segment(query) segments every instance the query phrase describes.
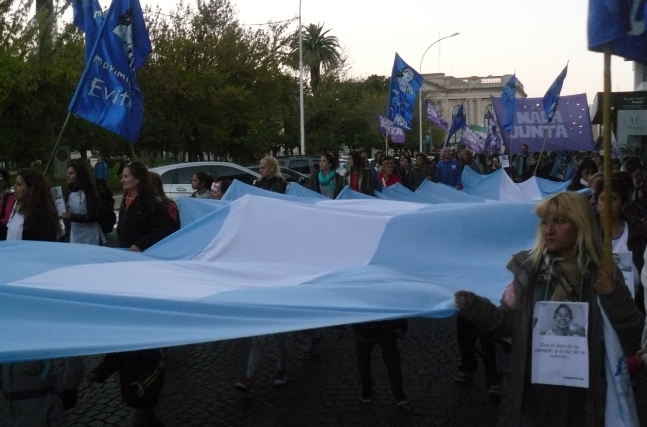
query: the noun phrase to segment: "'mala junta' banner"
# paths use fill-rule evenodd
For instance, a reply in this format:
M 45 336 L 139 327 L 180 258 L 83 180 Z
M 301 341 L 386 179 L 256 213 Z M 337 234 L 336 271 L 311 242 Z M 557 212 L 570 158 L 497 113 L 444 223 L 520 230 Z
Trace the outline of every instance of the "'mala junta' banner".
M 512 131 L 502 133 L 504 142 L 510 153 L 515 154 L 521 152 L 521 144 L 527 144 L 530 152 L 536 152 L 541 151 L 543 142 L 546 136 L 545 151 L 590 151 L 594 149 L 594 144 L 586 94 L 576 94 L 578 95 L 561 96 L 552 122 L 548 123 L 543 107 L 543 98 L 534 98 L 516 99 Z M 497 118 L 501 126 L 501 118 L 506 116 L 506 111 L 500 97 L 491 97 Z

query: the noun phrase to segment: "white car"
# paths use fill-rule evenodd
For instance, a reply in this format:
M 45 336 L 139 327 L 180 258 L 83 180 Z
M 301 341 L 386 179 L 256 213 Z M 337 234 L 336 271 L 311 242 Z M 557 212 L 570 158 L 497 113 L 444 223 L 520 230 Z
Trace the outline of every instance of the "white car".
M 191 180 L 194 174 L 199 171 L 203 171 L 212 174 L 216 180 L 228 180 L 232 181 L 236 179 L 251 185 L 256 179 L 260 178 L 260 174 L 234 163 L 224 162 L 191 162 L 187 163 L 181 163 L 158 167 L 149 170 L 158 173 L 161 177 L 164 190 L 168 197 L 175 200 L 181 197 L 186 197 L 191 195 L 194 191 L 191 186 Z

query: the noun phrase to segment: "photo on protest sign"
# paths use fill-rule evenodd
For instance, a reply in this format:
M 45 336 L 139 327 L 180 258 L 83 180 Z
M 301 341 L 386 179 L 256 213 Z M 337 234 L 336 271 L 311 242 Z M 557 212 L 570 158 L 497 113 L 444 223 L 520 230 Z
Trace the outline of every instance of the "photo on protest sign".
M 622 273 L 625 283 L 629 289 L 633 298 L 635 294 L 634 281 L 633 263 L 632 258 L 632 252 L 618 252 L 612 254 L 613 260 L 615 264 Z
M 546 301 L 537 304 L 541 304 L 541 309 L 535 313 L 536 322 L 535 326 L 538 330 L 540 335 L 569 336 L 575 336 L 586 337 L 586 314 L 582 312 L 583 308 L 579 305 L 582 303 L 561 302 L 563 303 Z
M 533 323 L 532 346 L 532 383 L 573 386 L 578 387 L 588 387 L 589 380 L 588 373 L 589 364 L 587 335 L 588 323 L 588 303 L 540 301 L 535 304 Z

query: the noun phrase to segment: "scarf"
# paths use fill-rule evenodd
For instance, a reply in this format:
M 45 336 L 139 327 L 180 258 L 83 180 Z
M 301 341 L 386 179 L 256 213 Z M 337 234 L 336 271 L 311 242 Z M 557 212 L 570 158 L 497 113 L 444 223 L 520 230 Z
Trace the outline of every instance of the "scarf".
M 335 178 L 336 171 L 332 170 L 329 170 L 328 174 L 324 175 L 320 170 L 318 173 L 318 181 L 320 186 L 324 186 L 327 185 L 329 186 L 329 190 L 331 193 L 334 192 Z
M 546 280 L 552 292 L 551 301 L 581 301 L 582 284 L 584 281 L 584 273 L 587 271 L 588 261 L 582 269 L 576 261 L 568 261 L 563 258 L 555 257 L 544 250 L 543 256 L 545 269 Z

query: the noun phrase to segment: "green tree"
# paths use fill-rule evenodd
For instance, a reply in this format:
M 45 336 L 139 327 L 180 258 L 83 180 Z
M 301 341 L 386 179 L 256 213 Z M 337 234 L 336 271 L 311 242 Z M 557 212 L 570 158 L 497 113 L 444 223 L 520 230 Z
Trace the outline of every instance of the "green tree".
M 310 86 L 314 95 L 317 91 L 323 72 L 337 68 L 342 62 L 341 50 L 338 38 L 328 34 L 331 30 L 323 31 L 323 25 L 308 24 L 308 26 L 301 29 L 302 38 L 303 66 L 309 70 L 310 78 Z M 299 58 L 299 35 L 298 31 L 291 41 L 292 55 L 291 63 L 294 68 L 298 70 Z

